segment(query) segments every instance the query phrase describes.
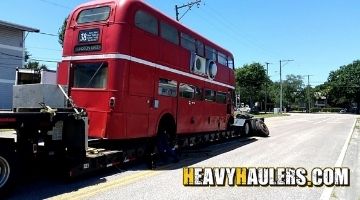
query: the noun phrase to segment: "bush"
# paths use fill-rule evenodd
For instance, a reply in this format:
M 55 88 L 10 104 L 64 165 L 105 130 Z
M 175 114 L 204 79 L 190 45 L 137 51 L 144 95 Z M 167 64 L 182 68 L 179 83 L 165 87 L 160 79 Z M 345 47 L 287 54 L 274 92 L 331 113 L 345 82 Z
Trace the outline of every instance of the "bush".
M 320 112 L 321 110 L 321 108 L 311 108 L 310 111 L 312 113 L 316 112 Z
M 336 113 L 341 111 L 343 109 L 341 108 L 312 108 L 311 107 L 310 112 L 314 113 L 312 112 L 331 112 Z

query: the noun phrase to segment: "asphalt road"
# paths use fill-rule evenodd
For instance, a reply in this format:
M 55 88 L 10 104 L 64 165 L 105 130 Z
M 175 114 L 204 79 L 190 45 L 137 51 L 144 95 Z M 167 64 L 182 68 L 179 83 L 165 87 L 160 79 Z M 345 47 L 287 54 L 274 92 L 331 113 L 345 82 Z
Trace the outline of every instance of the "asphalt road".
M 352 129 L 357 116 L 336 114 L 296 114 L 291 116 L 265 119 L 272 135 L 267 138 L 256 137 L 217 144 L 194 151 L 188 151 L 183 154 L 179 163 L 162 165 L 156 170 L 147 170 L 145 164 L 138 164 L 122 169 L 115 169 L 96 174 L 70 183 L 65 183 L 57 179 L 45 177 L 38 177 L 23 183 L 18 187 L 10 199 L 42 199 L 46 198 L 55 199 L 159 199 L 319 199 L 327 187 L 198 187 L 184 187 L 182 183 L 182 167 L 187 166 L 210 167 L 300 167 L 310 170 L 315 167 L 333 167 L 337 162 Z M 351 148 L 350 157 L 347 152 L 344 163 L 353 170 L 360 160 L 358 142 L 352 138 L 350 144 L 355 145 Z M 336 188 L 332 195 L 332 199 L 354 197 L 355 193 L 350 196 L 343 196 L 352 188 Z M 360 182 L 350 182 L 355 186 Z

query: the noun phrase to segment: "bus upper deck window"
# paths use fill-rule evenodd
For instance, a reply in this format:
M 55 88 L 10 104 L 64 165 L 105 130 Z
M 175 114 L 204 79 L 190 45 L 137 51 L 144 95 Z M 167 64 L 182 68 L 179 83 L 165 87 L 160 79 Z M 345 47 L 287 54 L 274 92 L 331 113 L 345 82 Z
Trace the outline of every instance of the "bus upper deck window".
M 86 9 L 81 11 L 77 19 L 77 23 L 80 24 L 92 22 L 104 21 L 108 19 L 110 14 L 110 7 L 108 6 L 103 6 L 105 7 L 101 7 Z

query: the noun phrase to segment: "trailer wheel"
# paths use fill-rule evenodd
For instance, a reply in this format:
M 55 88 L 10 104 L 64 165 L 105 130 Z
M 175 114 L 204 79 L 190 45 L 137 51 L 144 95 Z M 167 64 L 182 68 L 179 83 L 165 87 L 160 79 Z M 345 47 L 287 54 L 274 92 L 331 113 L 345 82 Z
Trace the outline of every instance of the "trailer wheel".
M 168 125 L 166 125 L 164 126 L 159 128 L 158 134 L 156 140 L 156 147 L 159 154 L 162 160 L 168 161 L 166 160 L 171 157 L 172 161 L 177 162 L 178 160 L 178 158 L 175 141 L 176 140 L 175 135 L 176 134 L 172 133 L 173 129 L 174 128 Z
M 269 130 L 265 123 L 261 120 L 257 120 L 256 123 L 256 127 L 258 134 L 264 137 L 268 137 L 269 135 Z
M 8 191 L 11 187 L 14 181 L 15 173 L 14 163 L 10 156 L 8 155 L 0 155 L 0 196 L 4 196 Z
M 243 129 L 244 137 L 246 137 L 250 136 L 251 132 L 251 127 L 249 122 L 245 122 Z

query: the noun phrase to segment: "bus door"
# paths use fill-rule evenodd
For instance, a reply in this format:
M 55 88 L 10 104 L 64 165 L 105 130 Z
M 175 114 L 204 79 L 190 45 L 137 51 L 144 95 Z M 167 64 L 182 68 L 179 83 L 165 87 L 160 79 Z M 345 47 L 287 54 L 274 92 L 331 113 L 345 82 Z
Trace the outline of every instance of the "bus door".
M 109 104 L 109 100 L 113 95 L 113 91 L 109 89 L 108 85 L 109 73 L 109 61 L 84 61 L 82 62 L 72 63 L 70 69 L 70 74 L 69 85 L 70 91 L 69 93 L 77 106 L 85 108 L 89 116 L 89 120 L 92 122 L 89 125 L 89 136 L 91 137 L 102 138 L 107 137 L 107 124 L 108 116 L 110 112 Z

